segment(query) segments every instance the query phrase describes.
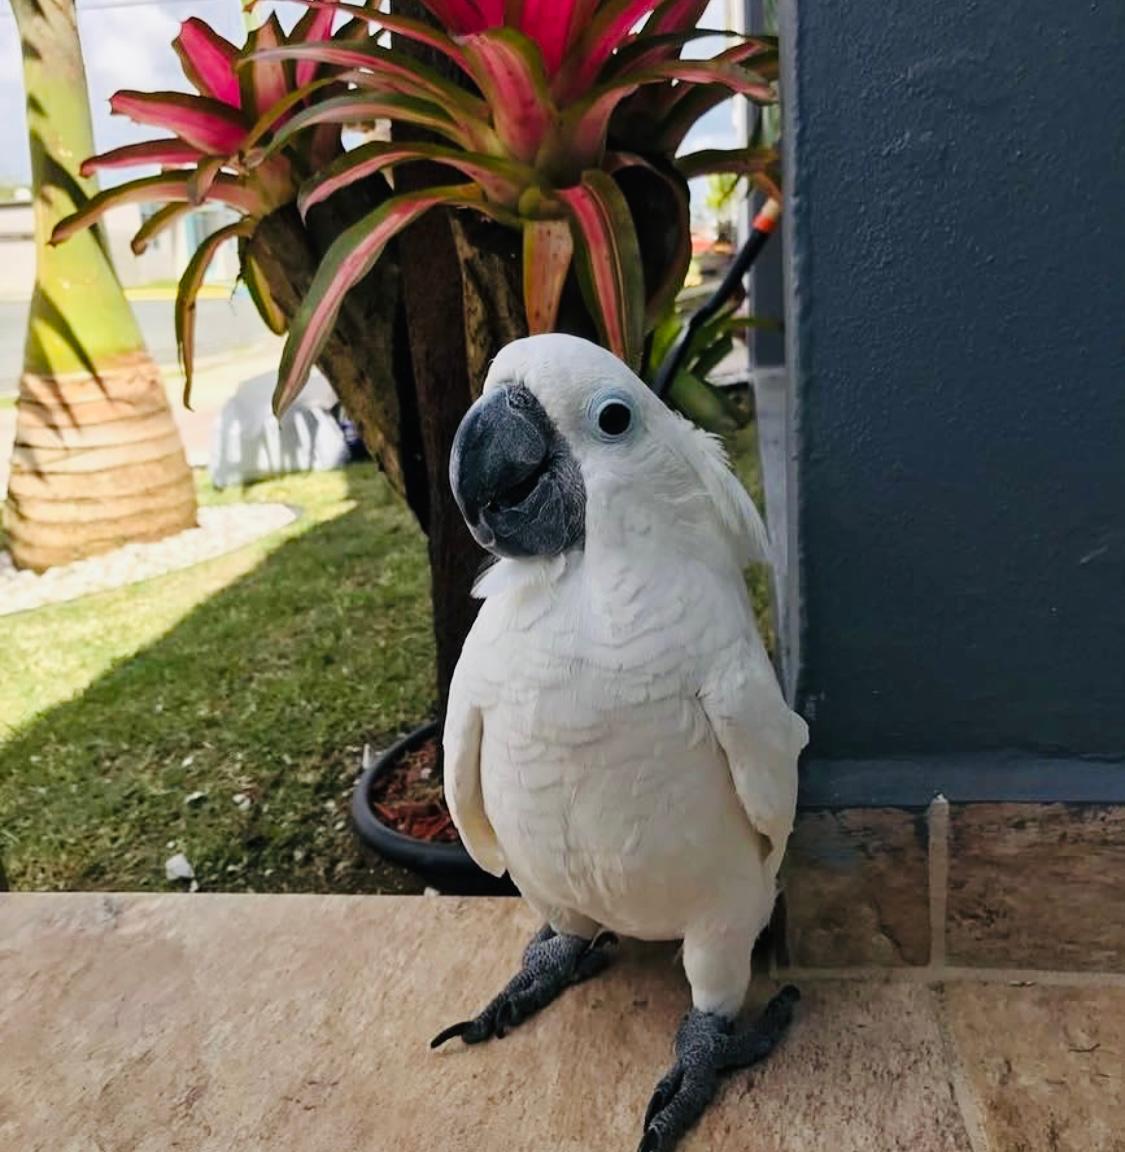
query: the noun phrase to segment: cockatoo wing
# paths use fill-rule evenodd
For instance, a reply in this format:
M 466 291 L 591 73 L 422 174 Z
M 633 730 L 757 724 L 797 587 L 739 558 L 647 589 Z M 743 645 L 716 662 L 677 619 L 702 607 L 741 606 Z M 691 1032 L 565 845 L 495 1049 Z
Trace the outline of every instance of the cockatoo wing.
M 752 826 L 768 841 L 766 867 L 773 876 L 777 873 L 794 820 L 798 782 L 797 759 L 808 738 L 805 722 L 787 707 L 768 659 L 762 647 L 749 641 L 732 646 L 726 658 L 715 666 L 700 695 L 704 711 L 726 758 L 738 798 Z
M 482 869 L 497 877 L 504 873 L 506 864 L 494 831 L 485 812 L 481 782 L 481 766 L 480 757 L 483 722 L 482 712 L 472 701 L 465 679 L 463 660 L 455 672 L 449 693 L 443 738 L 445 796 L 452 819 L 469 854 Z

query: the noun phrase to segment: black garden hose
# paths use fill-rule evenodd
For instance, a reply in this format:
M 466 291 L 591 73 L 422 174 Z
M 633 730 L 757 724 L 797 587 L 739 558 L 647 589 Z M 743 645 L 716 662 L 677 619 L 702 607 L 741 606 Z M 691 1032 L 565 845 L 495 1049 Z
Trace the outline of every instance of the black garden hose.
M 698 329 L 715 315 L 741 287 L 743 279 L 773 232 L 780 216 L 781 207 L 777 200 L 770 198 L 755 217 L 749 237 L 728 270 L 719 286 L 702 307 L 693 314 L 663 360 L 652 387 L 657 396 L 664 397 L 680 369 L 692 340 Z

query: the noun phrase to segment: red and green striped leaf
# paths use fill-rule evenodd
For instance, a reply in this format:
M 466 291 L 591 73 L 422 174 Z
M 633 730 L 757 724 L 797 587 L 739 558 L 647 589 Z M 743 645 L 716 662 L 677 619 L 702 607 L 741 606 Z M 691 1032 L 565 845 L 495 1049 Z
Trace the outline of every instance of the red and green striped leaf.
M 338 82 L 337 77 L 323 77 L 288 93 L 274 105 L 266 109 L 245 135 L 241 145 L 242 154 L 247 154 L 256 146 L 263 137 L 277 126 L 279 121 L 287 119 L 287 114 L 298 105 L 302 104 L 313 93 Z
M 780 155 L 776 149 L 765 147 L 754 147 L 743 149 L 705 149 L 677 158 L 676 167 L 687 180 L 706 175 L 721 173 L 745 176 L 776 199 L 780 199 Z
M 523 288 L 525 309 L 530 335 L 554 331 L 561 296 L 572 260 L 574 244 L 570 221 L 565 220 L 533 220 L 525 222 L 523 229 Z
M 731 93 L 743 95 L 758 103 L 772 104 L 776 102 L 776 92 L 769 83 L 739 67 L 714 60 L 675 60 L 656 64 L 641 71 L 632 72 L 621 80 L 638 86 L 675 80 L 678 86 L 693 84 L 717 85 L 726 89 Z
M 552 90 L 561 103 L 567 103 L 586 93 L 596 82 L 602 69 L 614 51 L 625 44 L 638 21 L 655 7 L 655 0 L 610 0 L 600 5 L 581 37 L 575 41 L 573 49 L 555 77 Z
M 566 0 L 523 0 L 516 21 L 509 15 L 508 21 L 538 45 L 548 74 L 553 75 L 559 68 L 566 54 L 573 29 L 576 5 Z
M 285 61 L 277 57 L 276 52 L 284 44 L 285 36 L 277 16 L 274 12 L 265 23 L 250 33 L 239 68 L 239 79 L 242 95 L 242 105 L 252 116 L 259 117 L 276 106 L 294 87 L 287 70 Z
M 482 195 L 473 185 L 434 187 L 424 192 L 401 195 L 388 200 L 340 234 L 322 260 L 309 290 L 293 318 L 280 364 L 278 385 L 274 398 L 274 411 L 281 416 L 301 391 L 315 362 L 331 332 L 347 294 L 374 266 L 391 240 L 420 216 L 437 205 L 466 206 L 486 210 Z
M 661 34 L 687 31 L 695 28 L 708 6 L 709 0 L 667 0 L 657 6 L 643 27 L 642 38 L 647 40 L 651 36 Z
M 189 201 L 192 206 L 197 206 L 203 203 L 207 197 L 226 161 L 224 157 L 207 157 L 201 161 L 188 177 L 188 191 Z
M 160 92 L 148 93 L 125 90 L 116 93 L 109 99 L 112 113 L 125 115 L 136 123 L 168 130 L 185 142 L 208 154 L 229 155 L 237 152 L 245 132 L 245 125 L 240 114 L 228 105 L 209 98 L 174 92 Z
M 302 187 L 298 199 L 298 208 L 303 216 L 312 206 L 323 201 L 345 186 L 372 174 L 406 162 L 431 161 L 451 167 L 473 180 L 493 203 L 514 207 L 522 191 L 535 182 L 535 173 L 531 168 L 491 157 L 462 151 L 442 145 L 418 142 L 401 144 L 395 143 L 372 142 L 345 153 L 325 170 L 315 176 Z
M 584 297 L 606 346 L 634 369 L 639 367 L 644 331 L 644 289 L 642 265 L 635 227 L 625 198 L 611 176 L 599 169 L 584 173 L 581 185 L 558 190 L 557 194 L 569 210 L 579 257 L 579 278 Z
M 209 97 L 235 108 L 240 107 L 240 91 L 234 65 L 239 50 L 199 18 L 193 16 L 181 24 L 180 33 L 171 44 L 180 60 L 183 73 L 201 95 Z
M 365 43 L 351 44 L 332 42 L 317 44 L 293 44 L 255 53 L 254 60 L 285 59 L 363 70 L 372 77 L 365 87 L 381 82 L 391 90 L 434 102 L 449 110 L 481 120 L 488 120 L 488 109 L 483 102 L 444 78 L 435 70 L 427 67 L 406 53 L 383 47 L 371 41 Z M 363 83 L 364 77 L 356 76 L 356 83 Z
M 521 33 L 511 28 L 499 28 L 463 38 L 461 44 L 470 73 L 480 89 L 491 113 L 496 132 L 511 156 L 523 162 L 533 162 L 540 147 L 555 121 L 556 111 L 550 97 L 542 58 L 533 42 Z
M 182 140 L 169 139 L 148 141 L 123 146 L 84 160 L 80 167 L 80 174 L 86 177 L 99 170 L 120 168 L 146 164 L 155 164 L 164 167 L 173 167 L 193 165 L 199 162 L 205 154 L 195 147 Z
M 206 237 L 194 253 L 179 281 L 174 308 L 175 334 L 180 361 L 184 372 L 183 402 L 189 408 L 193 373 L 196 299 L 208 267 L 222 244 L 234 237 L 248 234 L 253 226 L 250 220 L 241 220 L 220 228 Z
M 676 216 L 671 233 L 675 239 L 675 249 L 659 283 L 653 285 L 645 284 L 645 328 L 652 329 L 673 306 L 687 276 L 691 261 L 691 227 L 689 195 L 682 182 L 639 155 L 620 152 L 607 157 L 607 170 L 612 173 L 632 167 L 640 167 L 665 184 L 676 206 Z
M 379 26 L 385 31 L 433 48 L 463 69 L 465 65 L 463 55 L 452 39 L 445 33 L 421 21 L 381 11 L 376 8 L 367 8 L 334 0 L 294 0 L 312 9 L 329 9 L 349 16 L 352 22 Z M 344 25 L 334 38 L 339 40 L 347 25 Z
M 140 179 L 99 192 L 77 211 L 59 222 L 52 233 L 50 243 L 55 246 L 95 222 L 110 208 L 120 204 L 162 201 L 190 203 L 187 174 L 182 172 L 157 175 Z M 254 215 L 262 209 L 260 198 L 232 177 L 220 173 L 209 191 L 208 199 L 223 203 L 246 215 Z
M 175 202 L 162 207 L 146 219 L 130 241 L 131 249 L 136 256 L 142 255 L 155 236 L 195 210 L 191 203 Z
M 287 38 L 288 44 L 315 44 L 331 40 L 333 23 L 336 14 L 332 6 L 321 8 L 311 8 L 298 20 Z M 312 60 L 302 60 L 297 62 L 294 75 L 295 86 L 299 88 L 311 82 L 315 77 L 317 62 Z
M 566 109 L 560 117 L 558 135 L 560 153 L 569 158 L 583 169 L 599 166 L 605 151 L 609 124 L 619 104 L 636 91 L 637 86 L 623 82 L 598 88 L 587 97 Z
M 422 0 L 423 4 L 443 27 L 458 35 L 473 34 L 502 24 L 505 16 L 505 0 Z
M 415 124 L 429 129 L 449 140 L 464 147 L 469 144 L 465 131 L 455 123 L 439 108 L 431 103 L 394 93 L 382 95 L 358 92 L 328 99 L 299 112 L 276 133 L 264 153 L 269 154 L 290 143 L 296 134 L 316 125 L 325 124 L 358 124 L 384 119 Z

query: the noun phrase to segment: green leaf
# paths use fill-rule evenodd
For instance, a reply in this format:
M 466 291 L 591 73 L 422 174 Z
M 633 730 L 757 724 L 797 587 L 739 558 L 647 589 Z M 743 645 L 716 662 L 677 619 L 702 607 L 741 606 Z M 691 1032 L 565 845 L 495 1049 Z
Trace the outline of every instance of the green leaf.
M 184 374 L 183 404 L 190 408 L 190 395 L 192 383 L 194 352 L 194 328 L 196 299 L 207 269 L 219 248 L 225 242 L 234 237 L 248 234 L 253 226 L 250 220 L 240 220 L 222 227 L 206 237 L 196 250 L 181 277 L 178 287 L 174 308 L 175 335 L 180 359 Z
M 287 330 L 288 324 L 287 318 L 275 301 L 264 271 L 254 256 L 250 243 L 251 236 L 240 236 L 239 241 L 239 256 L 241 277 L 260 316 L 271 332 L 278 335 L 282 334 Z
M 680 371 L 669 386 L 667 397 L 669 404 L 694 423 L 717 435 L 726 434 L 737 430 L 738 422 L 729 404 L 719 391 L 709 385 L 690 372 Z
M 635 370 L 639 367 L 644 333 L 644 288 L 642 266 L 635 227 L 625 198 L 611 176 L 599 169 L 584 173 L 581 185 L 558 190 L 557 194 L 570 211 L 579 257 L 579 279 L 585 300 L 605 345 Z
M 154 237 L 177 221 L 195 210 L 191 203 L 174 202 L 165 205 L 146 219 L 131 240 L 130 245 L 134 254 L 138 256 L 143 254 Z

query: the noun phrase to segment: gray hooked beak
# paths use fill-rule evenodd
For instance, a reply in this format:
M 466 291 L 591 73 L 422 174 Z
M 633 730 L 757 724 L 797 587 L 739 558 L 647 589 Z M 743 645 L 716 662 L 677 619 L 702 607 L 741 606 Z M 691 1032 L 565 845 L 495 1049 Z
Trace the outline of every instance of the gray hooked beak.
M 578 463 L 541 404 L 526 386 L 514 384 L 495 389 L 478 400 L 466 413 L 456 435 L 450 456 L 450 481 L 456 501 L 474 538 L 484 547 L 502 557 L 552 556 L 580 544 L 584 536 L 585 492 Z

